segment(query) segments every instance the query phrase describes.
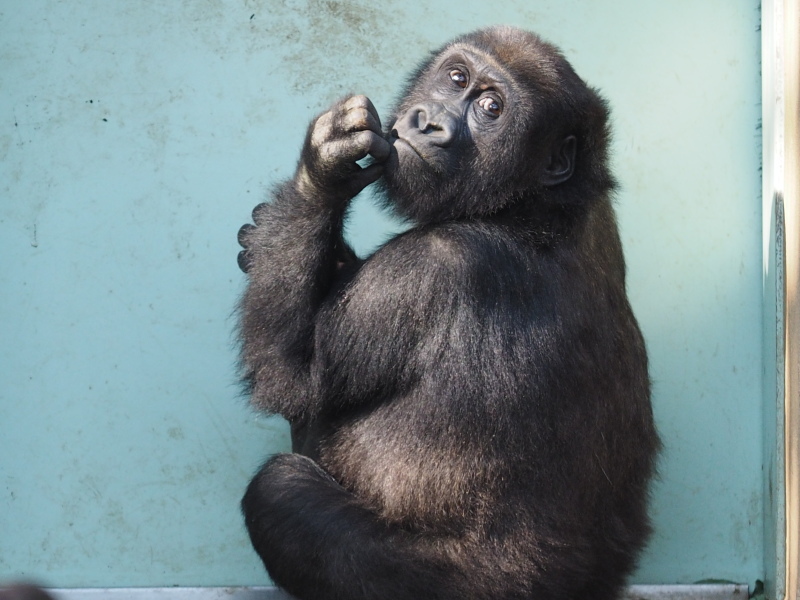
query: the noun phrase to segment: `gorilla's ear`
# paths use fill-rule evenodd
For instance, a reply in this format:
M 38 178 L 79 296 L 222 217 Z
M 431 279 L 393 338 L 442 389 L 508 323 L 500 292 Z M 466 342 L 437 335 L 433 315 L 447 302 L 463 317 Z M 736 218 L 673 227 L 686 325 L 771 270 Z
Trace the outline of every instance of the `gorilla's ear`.
M 550 162 L 543 172 L 541 182 L 545 186 L 550 187 L 562 183 L 570 178 L 574 171 L 577 142 L 575 135 L 569 135 L 560 142 L 551 155 Z

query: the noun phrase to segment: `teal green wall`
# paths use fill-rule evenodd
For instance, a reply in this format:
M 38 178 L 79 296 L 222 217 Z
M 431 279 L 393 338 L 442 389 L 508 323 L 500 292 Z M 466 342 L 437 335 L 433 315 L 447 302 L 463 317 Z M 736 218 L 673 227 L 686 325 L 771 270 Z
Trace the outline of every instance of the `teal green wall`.
M 562 47 L 583 77 L 603 90 L 613 106 L 619 217 L 630 268 L 629 291 L 650 348 L 657 417 L 666 445 L 652 502 L 656 533 L 635 580 L 644 583 L 675 583 L 717 578 L 749 583 L 763 576 L 761 234 L 759 152 L 759 1 L 470 1 L 427 3 L 318 0 L 145 2 L 117 1 L 0 0 L 0 515 L 0 577 L 38 577 L 55 586 L 229 585 L 266 582 L 241 526 L 236 503 L 249 476 L 266 454 L 289 447 L 284 423 L 251 414 L 236 388 L 232 312 L 244 281 L 236 266 L 236 231 L 271 184 L 290 174 L 309 118 L 348 91 L 366 93 L 385 114 L 407 72 L 431 49 L 455 34 L 492 23 L 509 23 L 536 30 Z M 366 199 L 360 202 L 348 231 L 362 254 L 385 238 L 392 226 Z

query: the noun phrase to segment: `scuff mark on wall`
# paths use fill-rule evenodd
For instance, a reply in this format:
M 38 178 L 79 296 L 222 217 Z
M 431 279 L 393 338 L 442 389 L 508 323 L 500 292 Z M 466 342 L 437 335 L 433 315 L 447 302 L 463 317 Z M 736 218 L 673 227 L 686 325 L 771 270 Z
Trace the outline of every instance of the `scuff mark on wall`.
M 220 57 L 226 56 L 230 49 L 244 44 L 249 55 L 269 54 L 275 56 L 274 69 L 268 73 L 253 73 L 253 77 L 290 77 L 290 90 L 298 96 L 340 95 L 350 92 L 354 86 L 364 83 L 364 72 L 374 72 L 378 77 L 366 78 L 374 83 L 386 81 L 385 73 L 399 71 L 402 76 L 429 48 L 430 42 L 421 34 L 410 37 L 408 29 L 395 27 L 393 23 L 404 18 L 402 5 L 394 4 L 392 14 L 389 18 L 383 5 L 368 0 L 248 0 L 235 10 L 242 14 L 238 28 L 224 31 L 206 27 L 195 27 L 194 31 L 204 45 L 212 47 Z M 231 11 L 231 5 L 217 0 L 203 2 L 187 2 L 184 6 L 187 23 L 206 23 L 210 20 L 222 20 L 224 13 Z

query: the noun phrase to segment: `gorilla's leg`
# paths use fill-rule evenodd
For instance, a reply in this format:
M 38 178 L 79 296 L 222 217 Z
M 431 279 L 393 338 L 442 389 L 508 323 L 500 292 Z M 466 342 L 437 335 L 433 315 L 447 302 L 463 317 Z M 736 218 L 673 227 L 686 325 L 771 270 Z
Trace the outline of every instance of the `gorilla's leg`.
M 252 543 L 278 585 L 302 599 L 326 600 L 342 599 L 361 600 L 381 598 L 400 600 L 447 598 L 487 598 L 472 579 L 466 564 L 459 564 L 458 548 L 459 542 L 452 538 L 418 535 L 384 523 L 309 458 L 295 454 L 282 454 L 272 458 L 253 479 L 242 501 L 242 508 Z

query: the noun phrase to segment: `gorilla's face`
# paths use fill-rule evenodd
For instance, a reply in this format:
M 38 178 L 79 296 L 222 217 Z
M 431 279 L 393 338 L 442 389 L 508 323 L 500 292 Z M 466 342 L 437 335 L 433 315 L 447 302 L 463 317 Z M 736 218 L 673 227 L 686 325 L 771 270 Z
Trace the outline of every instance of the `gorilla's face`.
M 400 107 L 397 118 L 390 132 L 401 169 L 424 169 L 446 177 L 452 174 L 470 158 L 480 155 L 484 160 L 492 158 L 492 146 L 510 118 L 510 114 L 504 114 L 505 108 L 511 98 L 511 87 L 507 75 L 475 53 L 466 50 L 458 52 L 452 52 L 439 61 L 412 94 Z M 510 113 L 514 106 L 509 106 Z
M 485 210 L 498 177 L 505 178 L 502 159 L 512 151 L 518 136 L 505 134 L 513 128 L 515 111 L 513 85 L 507 73 L 476 51 L 466 48 L 454 48 L 438 58 L 424 71 L 397 110 L 395 119 L 388 130 L 393 149 L 386 165 L 384 186 L 393 203 L 402 214 L 425 221 L 452 218 L 473 212 L 470 200 L 481 196 L 481 210 Z
M 554 160 L 554 154 L 566 138 L 550 139 L 541 129 L 539 116 L 546 108 L 546 99 L 514 76 L 491 52 L 460 42 L 448 47 L 422 69 L 396 111 L 387 136 L 393 148 L 386 164 L 383 187 L 388 203 L 402 215 L 421 222 L 435 221 L 490 214 L 499 210 L 511 202 L 542 185 L 554 185 L 570 178 L 574 154 L 574 137 L 565 160 Z

